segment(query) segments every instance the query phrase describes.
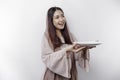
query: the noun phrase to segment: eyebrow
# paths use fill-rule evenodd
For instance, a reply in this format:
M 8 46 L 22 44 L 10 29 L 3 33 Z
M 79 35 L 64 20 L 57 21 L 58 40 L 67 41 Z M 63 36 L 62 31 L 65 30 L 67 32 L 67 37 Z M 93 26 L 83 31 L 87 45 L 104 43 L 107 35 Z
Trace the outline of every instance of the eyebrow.
M 59 15 L 64 15 L 64 13 L 63 13 Z M 58 15 L 54 15 L 54 17 L 56 16 L 60 16 Z

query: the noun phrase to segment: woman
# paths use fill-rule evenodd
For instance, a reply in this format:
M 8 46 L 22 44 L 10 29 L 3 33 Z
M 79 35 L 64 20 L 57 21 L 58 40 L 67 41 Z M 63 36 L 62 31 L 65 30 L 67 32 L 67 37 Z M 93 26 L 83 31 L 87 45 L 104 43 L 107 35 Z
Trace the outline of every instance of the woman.
M 52 7 L 48 10 L 47 17 L 47 28 L 45 33 L 44 34 L 42 42 L 42 59 L 46 66 L 46 69 L 43 80 L 77 80 L 77 73 L 76 64 L 76 60 L 78 61 L 81 67 L 87 71 L 88 69 L 89 56 L 89 52 L 88 51 L 89 47 L 77 45 L 76 43 L 72 43 L 76 40 L 75 39 L 71 33 L 69 31 L 67 27 L 66 21 L 63 10 L 61 8 L 57 7 Z

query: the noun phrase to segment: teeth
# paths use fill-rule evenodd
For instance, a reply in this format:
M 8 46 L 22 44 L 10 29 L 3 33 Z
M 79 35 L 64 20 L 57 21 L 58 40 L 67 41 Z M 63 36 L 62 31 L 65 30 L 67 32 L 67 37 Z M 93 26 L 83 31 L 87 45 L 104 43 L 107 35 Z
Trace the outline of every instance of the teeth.
M 58 23 L 59 25 L 63 25 L 64 23 L 63 21 L 62 23 Z
M 62 25 L 64 24 L 59 24 Z

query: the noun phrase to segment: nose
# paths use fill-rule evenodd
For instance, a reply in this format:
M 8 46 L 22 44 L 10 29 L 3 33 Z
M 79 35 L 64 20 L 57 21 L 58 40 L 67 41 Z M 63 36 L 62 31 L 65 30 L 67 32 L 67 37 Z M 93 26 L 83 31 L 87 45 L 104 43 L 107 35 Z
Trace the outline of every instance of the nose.
M 62 17 L 59 18 L 60 21 L 64 21 L 64 18 Z

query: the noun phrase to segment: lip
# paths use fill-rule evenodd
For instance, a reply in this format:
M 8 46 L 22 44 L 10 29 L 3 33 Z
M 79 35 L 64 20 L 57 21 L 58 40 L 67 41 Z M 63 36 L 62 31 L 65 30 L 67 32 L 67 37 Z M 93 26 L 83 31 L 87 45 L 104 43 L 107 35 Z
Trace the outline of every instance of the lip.
M 64 25 L 64 22 L 59 22 L 58 24 L 60 25 Z
M 65 25 L 63 24 L 57 24 L 60 25 Z
M 57 24 L 60 26 L 64 26 L 64 24 Z

